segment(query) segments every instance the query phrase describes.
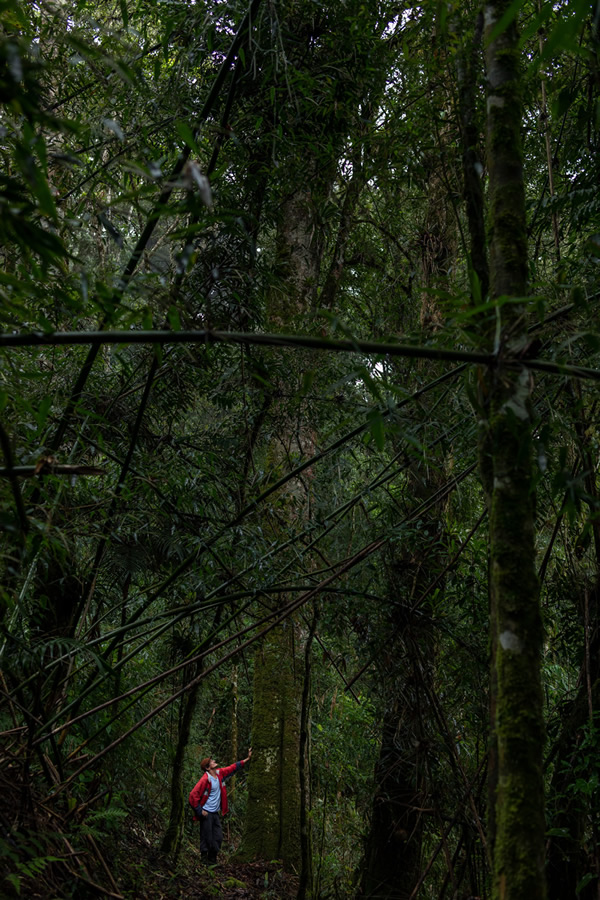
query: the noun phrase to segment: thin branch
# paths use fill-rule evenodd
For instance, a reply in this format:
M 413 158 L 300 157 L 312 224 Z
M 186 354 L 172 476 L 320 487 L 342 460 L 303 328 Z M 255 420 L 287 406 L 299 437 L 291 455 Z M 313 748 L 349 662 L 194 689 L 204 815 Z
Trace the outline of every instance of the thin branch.
M 345 340 L 298 335 L 228 332 L 202 329 L 177 331 L 160 330 L 65 332 L 35 332 L 0 334 L 0 347 L 77 345 L 90 344 L 97 350 L 102 344 L 203 344 L 224 343 L 295 348 L 299 347 L 326 351 L 457 362 L 494 366 L 499 366 L 500 360 L 497 354 L 435 347 L 360 340 Z M 600 370 L 548 360 L 531 359 L 526 357 L 502 357 L 502 364 L 509 368 L 527 368 L 548 373 L 600 381 Z
M 42 735 L 36 740 L 36 744 L 66 727 L 117 701 L 122 699 L 154 682 L 159 682 L 170 676 L 185 666 L 198 661 L 210 652 L 214 652 L 233 640 L 261 625 L 272 616 L 266 616 L 261 621 L 250 626 L 233 636 L 224 640 L 207 651 L 189 658 L 166 672 L 160 673 L 152 679 L 137 686 L 122 696 L 107 701 L 98 708 L 78 715 L 46 735 Z M 291 601 L 284 608 L 276 622 L 282 621 L 309 599 L 354 566 L 361 560 L 370 547 L 376 545 L 376 550 L 386 544 L 389 538 L 381 537 L 347 560 L 342 561 L 340 568 L 318 585 L 312 588 L 298 600 Z M 456 488 L 476 467 L 478 463 L 474 463 L 443 486 L 431 497 L 422 503 L 401 523 L 406 524 L 420 516 L 428 509 Z M 99 685 L 106 675 L 102 675 L 94 681 L 90 682 L 76 700 L 67 709 L 81 702 L 84 697 Z M 169 628 L 182 618 L 198 610 L 188 606 L 183 614 L 167 622 L 163 629 Z M 122 659 L 119 665 L 123 665 L 139 651 L 139 646 Z M 111 653 L 116 644 L 114 638 L 109 646 Z M 256 594 L 265 593 L 264 589 L 258 588 Z M 57 714 L 46 724 L 50 724 L 57 719 Z M 248 646 L 247 642 L 240 646 L 240 650 Z M 349 687 L 353 684 L 356 678 L 349 683 Z M 230 598 L 221 598 L 222 602 Z M 289 589 L 278 588 L 281 591 Z M 131 627 L 131 621 L 126 627 Z M 275 626 L 269 626 L 268 630 Z M 114 666 L 112 672 L 116 671 Z
M 98 76 L 78 88 L 69 95 L 58 100 L 43 111 L 47 114 L 54 112 L 61 106 L 77 98 L 82 94 L 95 87 L 98 83 Z M 143 59 L 147 56 L 163 47 L 163 43 L 160 42 L 150 46 L 136 54 L 128 65 L 130 66 L 133 62 L 137 62 Z M 110 73 L 107 78 L 109 82 L 114 73 Z

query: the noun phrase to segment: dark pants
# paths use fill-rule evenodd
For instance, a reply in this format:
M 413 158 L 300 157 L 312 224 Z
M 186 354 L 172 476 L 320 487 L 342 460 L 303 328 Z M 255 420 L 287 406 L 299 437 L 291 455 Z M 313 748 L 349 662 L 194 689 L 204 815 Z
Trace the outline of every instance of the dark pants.
M 220 849 L 222 843 L 223 837 L 220 814 L 217 812 L 210 812 L 205 815 L 203 813 L 200 818 L 200 849 L 202 854 L 206 853 L 211 861 L 216 861 L 217 855 Z

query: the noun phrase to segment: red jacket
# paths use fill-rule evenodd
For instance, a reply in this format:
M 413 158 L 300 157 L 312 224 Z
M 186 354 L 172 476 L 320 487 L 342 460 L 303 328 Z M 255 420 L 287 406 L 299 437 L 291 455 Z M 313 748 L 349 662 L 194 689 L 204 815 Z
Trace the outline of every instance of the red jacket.
M 195 813 L 194 819 L 199 818 L 200 811 L 206 802 L 210 794 L 211 784 L 207 773 L 205 772 L 199 781 L 192 790 L 189 795 L 189 801 Z M 239 761 L 231 765 L 217 770 L 216 774 L 220 784 L 221 790 L 221 812 L 224 816 L 228 811 L 227 792 L 224 780 L 234 774 L 245 765 L 245 761 Z

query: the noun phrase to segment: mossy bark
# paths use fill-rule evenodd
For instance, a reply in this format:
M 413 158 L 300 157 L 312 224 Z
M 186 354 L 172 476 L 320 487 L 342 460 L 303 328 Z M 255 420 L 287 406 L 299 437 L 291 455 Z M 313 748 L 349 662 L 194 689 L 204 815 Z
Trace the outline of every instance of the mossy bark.
M 491 637 L 494 665 L 494 735 L 497 753 L 493 898 L 500 900 L 545 899 L 544 854 L 545 819 L 542 756 L 544 738 L 543 701 L 540 678 L 542 630 L 535 560 L 530 400 L 531 378 L 526 366 L 506 368 L 501 360 L 523 350 L 527 339 L 523 310 L 514 304 L 496 307 L 502 322 L 498 365 L 487 377 L 487 439 L 484 444 L 490 457 L 482 463 L 486 474 L 490 465 L 493 477 L 490 504 L 490 549 Z M 493 31 L 510 4 L 503 1 L 485 4 L 486 60 L 489 85 L 487 130 L 490 210 L 490 259 L 491 299 L 523 297 L 527 289 L 527 247 L 521 139 L 520 70 L 516 27 L 514 22 L 497 35 Z
M 288 868 L 299 871 L 301 861 L 300 812 L 302 800 L 299 773 L 299 747 L 300 743 L 302 686 L 304 681 L 304 662 L 297 627 L 289 620 L 265 636 L 255 658 L 252 729 L 253 763 L 248 775 L 248 802 L 245 831 L 240 854 L 241 858 L 281 859 Z
M 256 652 L 254 666 L 252 733 L 253 761 L 248 778 L 248 800 L 244 835 L 238 856 L 245 858 L 281 859 L 286 869 L 300 873 L 303 896 L 310 896 L 310 824 L 304 807 L 308 793 L 308 728 L 302 729 L 303 700 L 307 702 L 307 634 L 299 619 L 291 618 L 267 634 Z M 323 251 L 323 231 L 318 226 L 317 209 L 320 201 L 329 194 L 335 170 L 330 164 L 318 166 L 316 158 L 308 154 L 302 159 L 304 187 L 290 192 L 287 188 L 279 210 L 276 240 L 275 278 L 268 291 L 266 313 L 271 330 L 284 330 L 297 325 L 315 305 Z M 274 366 L 273 391 L 268 411 L 276 423 L 266 453 L 274 473 L 292 458 L 311 456 L 314 451 L 315 434 L 303 408 L 292 409 L 279 401 L 279 395 L 289 391 L 290 385 L 316 366 L 313 355 L 306 353 L 294 356 L 294 369 L 289 370 L 289 357 Z M 278 496 L 280 517 L 290 529 L 306 519 L 310 500 L 311 472 L 307 472 L 302 479 L 292 480 Z M 294 169 L 299 160 L 290 160 L 290 168 Z M 281 607 L 290 598 L 280 598 Z
M 305 630 L 297 618 L 291 618 L 267 634 L 256 652 L 254 667 L 252 735 L 253 763 L 248 779 L 248 801 L 244 836 L 239 854 L 243 858 L 279 859 L 290 870 L 300 873 L 304 892 L 308 895 L 310 881 L 309 860 L 306 849 L 310 844 L 309 825 L 303 805 L 308 791 L 303 791 L 301 781 L 306 785 L 307 740 L 302 744 L 302 711 L 306 688 Z M 268 295 L 268 316 L 273 330 L 288 326 L 309 309 L 314 301 L 322 250 L 317 235 L 310 192 L 302 190 L 288 196 L 282 205 L 277 235 L 277 280 Z M 273 439 L 267 449 L 267 457 L 275 472 L 291 458 L 311 456 L 314 446 L 314 435 L 301 409 L 292 412 L 278 400 L 275 388 L 270 414 L 278 417 Z M 308 511 L 310 472 L 301 479 L 291 481 L 279 495 L 280 514 L 291 528 L 304 520 Z M 305 370 L 313 368 L 311 354 L 303 354 L 295 363 Z M 285 370 L 287 378 L 300 377 L 302 372 Z M 284 606 L 289 598 L 281 597 L 280 606 Z
M 542 772 L 542 754 L 544 735 L 540 673 L 542 631 L 537 577 L 534 566 L 535 558 L 528 423 L 515 421 L 501 406 L 491 420 L 494 460 L 494 486 L 490 516 L 490 536 L 492 619 L 491 623 L 496 685 L 495 710 L 495 740 L 497 751 L 497 780 L 495 791 L 494 897 L 510 900 L 524 897 L 541 899 L 545 896 L 544 861 L 544 796 Z

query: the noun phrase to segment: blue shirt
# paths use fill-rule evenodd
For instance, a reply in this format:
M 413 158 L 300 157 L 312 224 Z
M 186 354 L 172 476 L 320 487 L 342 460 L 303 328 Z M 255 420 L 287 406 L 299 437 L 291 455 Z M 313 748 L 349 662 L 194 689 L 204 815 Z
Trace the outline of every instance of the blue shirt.
M 220 810 L 221 802 L 221 791 L 220 782 L 218 777 L 213 777 L 207 772 L 210 785 L 210 792 L 205 804 L 204 804 L 203 809 L 208 812 L 216 812 Z

